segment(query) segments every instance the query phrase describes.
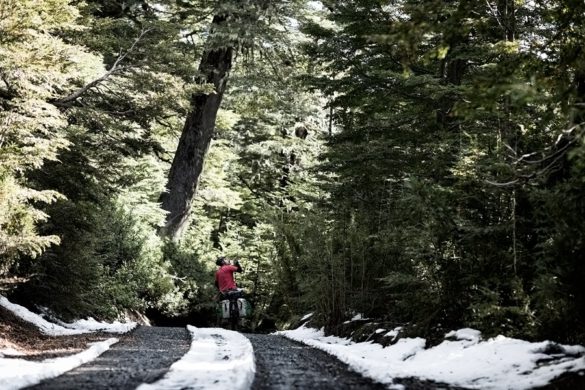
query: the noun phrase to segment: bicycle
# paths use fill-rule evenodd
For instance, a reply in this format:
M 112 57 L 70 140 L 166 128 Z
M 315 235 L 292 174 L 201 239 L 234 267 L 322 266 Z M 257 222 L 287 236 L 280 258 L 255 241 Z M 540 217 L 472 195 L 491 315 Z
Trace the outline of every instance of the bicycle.
M 222 320 L 226 320 L 230 330 L 237 330 L 242 320 L 250 315 L 251 309 L 249 303 L 244 298 L 244 294 L 242 290 L 232 290 L 221 293 L 220 310 L 217 314 L 220 314 Z

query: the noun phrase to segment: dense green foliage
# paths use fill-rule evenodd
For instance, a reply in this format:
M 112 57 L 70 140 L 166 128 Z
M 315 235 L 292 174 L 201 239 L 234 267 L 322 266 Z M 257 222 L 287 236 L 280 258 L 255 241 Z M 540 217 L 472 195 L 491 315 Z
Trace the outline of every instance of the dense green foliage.
M 0 286 L 22 301 L 47 307 L 68 318 L 90 315 L 113 319 L 130 310 L 207 320 L 214 304 L 213 261 L 218 255 L 240 258 L 246 272 L 238 278 L 255 305 L 256 326 L 285 326 L 297 316 L 313 310 L 331 332 L 357 312 L 396 324 L 409 324 L 413 333 L 430 335 L 464 325 L 495 334 L 585 342 L 585 319 L 585 240 L 585 68 L 583 3 L 567 1 L 541 2 L 338 1 L 308 2 L 135 0 L 131 1 L 5 0 L 0 1 Z M 183 125 L 196 95 L 213 93 L 213 86 L 201 83 L 198 65 L 207 47 L 234 47 L 234 62 L 191 212 L 191 223 L 177 242 L 157 235 L 166 218 L 159 202 Z M 222 24 L 209 34 L 213 15 L 237 15 Z
M 55 160 L 59 150 L 68 144 L 62 130 L 66 123 L 65 118 L 56 107 L 46 101 L 57 88 L 67 88 L 71 82 L 66 67 L 76 68 L 69 58 L 77 49 L 49 33 L 66 25 L 75 28 L 76 9 L 68 5 L 66 1 L 56 1 L 46 6 L 46 13 L 37 16 L 34 10 L 35 1 L 3 1 L 0 5 L 1 22 L 0 27 L 0 68 L 1 72 L 0 103 L 0 254 L 4 260 L 0 263 L 0 275 L 5 274 L 8 268 L 19 254 L 37 256 L 50 245 L 60 243 L 57 236 L 39 235 L 36 230 L 36 223 L 45 220 L 46 216 L 34 203 L 54 201 L 60 197 L 56 192 L 47 190 L 36 191 L 23 180 L 23 176 L 32 169 L 40 167 L 45 160 Z M 82 58 L 85 54 L 81 51 L 74 54 Z
M 530 2 L 403 2 L 395 6 L 367 0 L 327 3 L 326 21 L 308 24 L 305 31 L 315 39 L 307 48 L 320 72 L 309 77 L 309 84 L 329 96 L 339 131 L 333 135 L 323 166 L 336 180 L 328 188 L 332 198 L 320 204 L 322 222 L 316 227 L 300 222 L 310 240 L 290 248 L 314 278 L 305 294 L 326 296 L 321 302 L 329 324 L 335 326 L 351 310 L 413 324 L 427 332 L 468 325 L 493 333 L 571 339 L 584 337 L 583 294 L 579 285 L 584 276 L 583 215 L 583 69 L 585 57 L 578 46 L 585 33 L 574 4 Z

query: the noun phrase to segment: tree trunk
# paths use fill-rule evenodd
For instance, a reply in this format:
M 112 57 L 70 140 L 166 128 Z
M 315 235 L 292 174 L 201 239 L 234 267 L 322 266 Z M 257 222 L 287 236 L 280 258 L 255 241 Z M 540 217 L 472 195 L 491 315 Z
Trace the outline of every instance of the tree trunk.
M 159 232 L 161 236 L 175 239 L 179 237 L 187 221 L 200 176 L 203 168 L 204 159 L 210 144 L 214 131 L 217 113 L 226 87 L 229 74 L 231 68 L 234 48 L 229 46 L 218 48 L 210 48 L 205 51 L 200 62 L 199 71 L 201 75 L 201 83 L 214 84 L 214 93 L 194 95 L 192 99 L 192 109 L 186 120 L 175 156 L 170 170 L 166 192 L 161 195 L 162 208 L 168 212 L 165 225 Z M 212 29 L 225 21 L 227 16 L 216 15 L 212 22 Z

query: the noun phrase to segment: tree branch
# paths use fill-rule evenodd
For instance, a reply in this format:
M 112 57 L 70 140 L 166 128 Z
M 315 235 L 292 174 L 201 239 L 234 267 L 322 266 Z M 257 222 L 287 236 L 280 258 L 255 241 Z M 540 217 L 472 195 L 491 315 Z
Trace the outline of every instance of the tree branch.
M 261 199 L 261 197 L 259 193 L 254 189 L 252 187 L 245 178 L 241 175 L 237 175 L 237 176 L 241 183 L 243 183 L 248 190 L 255 196 L 260 199 Z
M 579 123 L 561 132 L 554 144 L 539 152 L 535 152 L 524 154 L 510 164 L 517 167 L 516 178 L 507 182 L 496 182 L 489 180 L 485 180 L 486 183 L 497 187 L 510 187 L 516 185 L 522 181 L 526 182 L 530 180 L 546 174 L 552 170 L 557 164 L 567 153 L 570 149 L 579 139 L 577 135 L 572 135 L 573 131 L 583 125 L 583 123 Z M 505 143 L 504 146 L 511 151 L 516 158 L 515 150 Z M 544 155 L 541 159 L 529 159 L 537 154 Z M 526 168 L 530 166 L 534 167 L 529 170 L 525 168 L 523 174 L 521 164 Z M 566 142 L 560 146 L 559 145 L 564 138 Z M 547 164 L 539 169 L 535 166 Z M 558 150 L 548 151 L 558 146 Z
M 489 10 L 496 20 L 500 27 L 505 28 L 498 15 L 499 13 L 496 7 L 495 10 L 490 3 L 489 0 L 486 0 L 486 5 L 487 5 Z
M 519 179 L 518 178 L 508 182 L 494 182 L 489 180 L 485 180 L 486 183 L 497 187 L 508 187 L 512 186 L 516 184 L 521 180 Z
M 134 41 L 128 50 L 124 53 L 120 53 L 120 54 L 110 69 L 102 76 L 97 79 L 92 81 L 73 93 L 65 97 L 60 99 L 56 99 L 53 103 L 60 106 L 67 105 L 72 102 L 76 100 L 84 94 L 89 90 L 95 87 L 104 81 L 108 78 L 114 73 L 124 69 L 123 67 L 120 67 L 120 63 L 133 51 L 138 43 L 151 29 L 143 29 L 138 37 Z
M 534 165 L 541 164 L 551 159 L 556 157 L 557 155 L 562 154 L 571 146 L 575 143 L 576 139 L 568 141 L 565 145 L 556 151 L 551 154 L 546 156 L 541 159 L 537 160 L 528 160 L 524 158 L 530 157 L 536 153 L 521 156 L 514 164 L 518 164 L 518 163 L 522 162 L 526 164 Z

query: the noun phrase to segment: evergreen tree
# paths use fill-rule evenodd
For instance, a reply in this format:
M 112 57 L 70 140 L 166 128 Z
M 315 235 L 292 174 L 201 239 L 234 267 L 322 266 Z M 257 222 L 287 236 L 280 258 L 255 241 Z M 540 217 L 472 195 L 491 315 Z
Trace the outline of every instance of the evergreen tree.
M 339 132 L 334 135 L 325 168 L 338 175 L 339 184 L 331 185 L 332 200 L 323 204 L 334 223 L 320 241 L 332 243 L 325 253 L 330 260 L 329 266 L 311 273 L 328 281 L 308 284 L 323 287 L 332 300 L 324 310 L 331 326 L 337 325 L 345 314 L 357 308 L 369 308 L 371 314 L 390 314 L 393 321 L 410 321 L 422 327 L 471 325 L 493 333 L 536 335 L 550 328 L 535 308 L 544 308 L 547 294 L 560 291 L 543 281 L 551 264 L 541 265 L 557 255 L 541 251 L 551 241 L 551 220 L 536 222 L 544 214 L 542 200 L 556 193 L 553 182 L 564 181 L 576 174 L 567 156 L 580 150 L 571 125 L 579 90 L 580 57 L 571 49 L 575 32 L 561 2 L 550 8 L 541 4 L 408 2 L 383 6 L 373 1 L 327 3 L 327 22 L 306 25 L 306 31 L 315 37 L 307 52 L 324 65 L 310 83 L 330 96 Z M 581 274 L 578 262 L 561 266 L 572 274 Z M 567 33 L 573 37 L 558 47 L 550 39 L 562 39 Z M 549 73 L 551 69 L 565 69 L 565 76 Z M 570 203 L 579 206 L 578 194 Z M 543 282 L 547 293 L 538 290 Z M 319 292 L 309 287 L 306 294 Z
M 168 212 L 165 226 L 161 231 L 161 235 L 173 238 L 177 238 L 185 226 L 203 167 L 204 159 L 213 136 L 217 113 L 227 86 L 228 77 L 236 53 L 252 53 L 272 38 L 268 35 L 274 30 L 274 26 L 296 9 L 296 2 L 285 3 L 277 5 L 265 0 L 250 0 L 243 2 L 217 2 L 212 9 L 213 18 L 210 25 L 206 46 L 202 54 L 196 79 L 198 84 L 208 86 L 209 90 L 192 96 L 190 112 L 186 120 L 169 175 L 167 187 L 168 192 L 161 195 L 162 207 Z
M 67 119 L 50 101 L 61 89 L 73 83 L 71 73 L 83 71 L 77 62 L 82 61 L 95 64 L 95 58 L 78 46 L 67 43 L 59 37 L 58 31 L 79 28 L 75 23 L 79 12 L 66 1 L 54 1 L 42 4 L 32 1 L 7 1 L 0 3 L 0 137 L 0 275 L 5 275 L 19 254 L 37 257 L 50 246 L 60 242 L 59 236 L 38 234 L 37 225 L 48 217 L 38 206 L 42 203 L 50 203 L 63 197 L 58 192 L 45 188 L 37 190 L 30 186 L 25 176 L 33 170 L 41 168 L 47 161 L 57 161 L 58 152 L 70 145 L 63 131 Z
M 187 82 L 192 71 L 187 53 L 192 49 L 181 41 L 181 26 L 173 20 L 140 2 L 131 4 L 90 2 L 79 9 L 77 21 L 83 26 L 74 31 L 64 29 L 58 31 L 59 38 L 76 48 L 85 56 L 75 62 L 66 84 L 62 83 L 48 99 L 48 104 L 63 117 L 60 131 L 69 146 L 60 152 L 55 160 L 28 176 L 29 185 L 37 189 L 51 188 L 68 197 L 46 208 L 51 221 L 41 227 L 44 234 L 61 237 L 61 245 L 48 251 L 38 260 L 21 258 L 14 271 L 21 275 L 36 275 L 18 291 L 22 299 L 27 297 L 71 317 L 91 314 L 112 317 L 127 309 L 143 309 L 149 306 L 173 306 L 183 301 L 174 283 L 171 264 L 162 257 L 162 243 L 153 235 L 165 216 L 156 203 L 163 188 L 166 153 L 165 145 L 172 142 L 174 124 L 184 115 L 188 106 L 188 96 L 194 91 Z

